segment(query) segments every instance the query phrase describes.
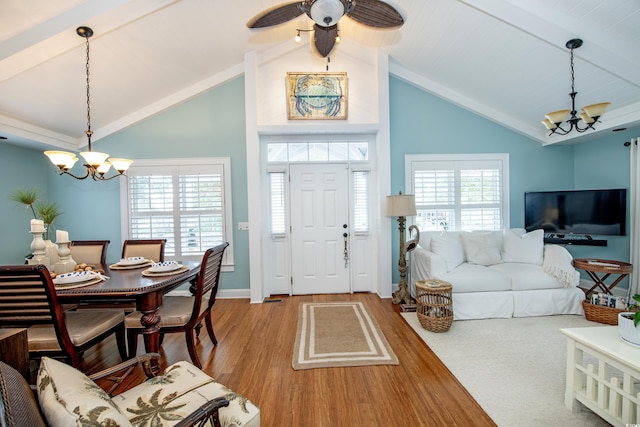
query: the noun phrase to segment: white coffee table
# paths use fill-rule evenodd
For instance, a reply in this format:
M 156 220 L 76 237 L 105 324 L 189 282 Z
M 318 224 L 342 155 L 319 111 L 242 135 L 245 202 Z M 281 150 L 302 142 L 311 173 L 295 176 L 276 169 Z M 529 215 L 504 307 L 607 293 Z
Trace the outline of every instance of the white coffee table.
M 567 338 L 567 359 L 565 401 L 565 406 L 575 412 L 579 410 L 579 402 L 590 409 L 612 425 L 621 426 L 640 423 L 640 348 L 622 341 L 619 335 L 617 326 L 598 326 L 592 327 L 559 329 Z

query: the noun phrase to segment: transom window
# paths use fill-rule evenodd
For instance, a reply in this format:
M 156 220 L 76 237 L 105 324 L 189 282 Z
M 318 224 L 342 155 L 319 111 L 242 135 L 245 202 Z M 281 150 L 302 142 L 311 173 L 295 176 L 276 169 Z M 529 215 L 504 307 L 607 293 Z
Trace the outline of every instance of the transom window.
M 360 141 L 354 142 L 344 141 L 342 142 L 271 142 L 267 144 L 268 155 L 267 162 L 316 162 L 339 161 L 364 161 L 368 160 L 368 143 L 365 141 Z

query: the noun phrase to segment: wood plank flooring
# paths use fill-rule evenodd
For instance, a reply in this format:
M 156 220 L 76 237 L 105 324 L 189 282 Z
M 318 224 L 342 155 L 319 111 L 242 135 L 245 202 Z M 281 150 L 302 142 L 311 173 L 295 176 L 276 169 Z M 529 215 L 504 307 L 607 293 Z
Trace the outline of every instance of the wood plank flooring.
M 244 395 L 260 407 L 262 427 L 302 426 L 495 426 L 495 424 L 456 379 L 399 315 L 399 308 L 388 299 L 381 299 L 375 294 L 359 293 L 351 295 L 282 296 L 279 302 L 249 304 L 248 300 L 218 300 L 214 306 L 214 327 L 219 344 L 214 348 L 203 327 L 198 347 L 204 371 L 232 389 Z M 398 357 L 400 365 L 316 369 L 294 371 L 291 366 L 299 302 L 363 301 Z M 91 373 L 120 362 L 114 343 L 107 342 L 84 355 L 85 370 Z M 166 335 L 161 351 L 163 367 L 180 360 L 189 360 L 183 336 L 179 334 Z M 137 383 L 144 378 L 142 374 L 129 379 Z M 140 353 L 144 347 L 141 341 L 138 347 Z M 122 387 L 132 386 L 128 380 Z

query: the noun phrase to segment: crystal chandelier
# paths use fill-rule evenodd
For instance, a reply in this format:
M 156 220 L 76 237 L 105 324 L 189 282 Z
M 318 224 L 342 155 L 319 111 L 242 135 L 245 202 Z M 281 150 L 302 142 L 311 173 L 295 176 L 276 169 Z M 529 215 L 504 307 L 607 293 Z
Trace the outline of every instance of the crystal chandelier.
M 45 151 L 44 153 L 57 168 L 61 175 L 66 174 L 80 180 L 90 177 L 97 181 L 108 180 L 123 175 L 132 162 L 132 160 L 120 158 L 109 158 L 107 153 L 93 151 L 91 140 L 93 132 L 91 131 L 90 86 L 89 39 L 93 34 L 93 30 L 88 27 L 78 27 L 75 32 L 80 36 L 85 38 L 86 44 L 86 87 L 87 109 L 87 130 L 85 131 L 88 141 L 88 150 L 79 154 L 84 158 L 86 170 L 84 176 L 77 176 L 69 171 L 79 159 L 75 153 L 63 151 Z M 107 177 L 106 175 L 111 166 L 119 173 Z

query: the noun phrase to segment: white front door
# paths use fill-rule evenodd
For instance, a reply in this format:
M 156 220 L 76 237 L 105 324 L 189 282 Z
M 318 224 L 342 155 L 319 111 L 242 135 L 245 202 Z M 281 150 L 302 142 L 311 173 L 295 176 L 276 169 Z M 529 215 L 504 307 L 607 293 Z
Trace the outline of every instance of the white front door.
M 303 164 L 290 166 L 291 252 L 292 294 L 350 293 L 349 266 L 345 259 L 345 235 L 349 233 L 348 223 L 349 213 L 349 178 L 347 164 Z

